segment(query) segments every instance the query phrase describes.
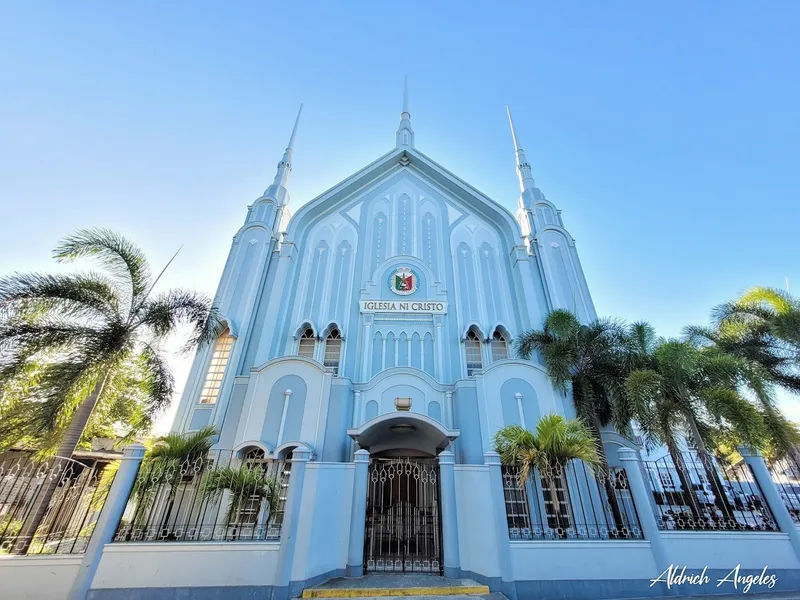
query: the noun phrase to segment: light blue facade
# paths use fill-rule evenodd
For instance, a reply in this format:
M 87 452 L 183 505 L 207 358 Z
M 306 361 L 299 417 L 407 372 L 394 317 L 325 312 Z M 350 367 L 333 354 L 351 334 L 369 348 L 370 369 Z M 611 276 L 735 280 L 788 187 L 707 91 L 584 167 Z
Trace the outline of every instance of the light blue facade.
M 458 463 L 482 463 L 496 429 L 510 422 L 532 426 L 543 413 L 571 413 L 536 363 L 513 359 L 513 339 L 524 330 L 540 326 L 544 315 L 554 307 L 570 308 L 586 319 L 595 314 L 573 241 L 553 204 L 535 187 L 522 149 L 516 150 L 521 193 L 516 217 L 416 149 L 408 111 L 403 111 L 395 149 L 300 208 L 290 219 L 287 189 L 295 132 L 273 183 L 249 208 L 243 225 L 235 236 L 215 299 L 235 340 L 215 404 L 199 402 L 214 348 L 198 352 L 173 428 L 185 432 L 210 424 L 223 433 L 219 445 L 231 449 L 253 444 L 271 451 L 287 444 L 302 444 L 312 451 L 312 460 L 331 462 L 351 461 L 355 445 L 346 432 L 395 409 L 394 398 L 412 398 L 411 412 L 427 415 L 448 429 L 461 431 L 453 449 Z M 341 354 L 336 369 L 324 366 L 326 339 L 333 329 L 341 334 Z M 415 291 L 400 296 L 391 289 L 391 279 L 399 268 L 414 273 Z M 468 370 L 466 341 L 471 332 L 480 342 L 480 360 Z M 313 350 L 300 357 L 300 338 L 309 328 L 314 335 Z M 395 302 L 395 311 L 364 309 L 372 301 Z

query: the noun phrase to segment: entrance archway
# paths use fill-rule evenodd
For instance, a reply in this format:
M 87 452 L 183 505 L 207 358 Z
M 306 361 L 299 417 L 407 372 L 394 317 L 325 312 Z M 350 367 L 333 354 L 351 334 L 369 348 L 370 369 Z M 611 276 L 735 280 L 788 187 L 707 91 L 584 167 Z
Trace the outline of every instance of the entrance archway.
M 370 464 L 368 474 L 364 553 L 364 567 L 367 572 L 416 572 L 441 574 L 443 570 L 439 467 L 436 455 L 458 437 L 458 430 L 448 430 L 432 418 L 416 413 L 400 411 L 371 419 L 360 428 L 348 431 L 349 436 L 370 453 Z

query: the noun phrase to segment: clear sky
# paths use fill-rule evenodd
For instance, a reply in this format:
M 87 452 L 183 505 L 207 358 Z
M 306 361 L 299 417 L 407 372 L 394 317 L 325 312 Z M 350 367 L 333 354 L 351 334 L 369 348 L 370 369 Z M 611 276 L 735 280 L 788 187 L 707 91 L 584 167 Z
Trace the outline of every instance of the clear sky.
M 295 209 L 392 148 L 401 105 L 403 75 L 409 76 L 411 110 L 417 148 L 513 211 L 518 191 L 504 105 L 508 102 L 539 187 L 562 210 L 566 227 L 574 235 L 598 314 L 650 320 L 663 335 L 677 335 L 684 324 L 706 322 L 709 308 L 756 284 L 784 287 L 786 276 L 800 293 L 797 178 L 800 173 L 800 3 L 794 1 L 618 2 L 197 2 L 5 2 L 0 20 L 0 272 L 53 269 L 49 251 L 60 237 L 82 226 L 109 226 L 137 240 L 158 267 L 184 245 L 164 284 L 214 292 L 233 236 L 251 203 L 271 181 L 287 141 L 298 105 L 305 102 L 289 189 Z M 800 419 L 800 399 L 788 398 L 785 409 Z M 187 359 L 175 361 L 181 388 L 187 372 Z

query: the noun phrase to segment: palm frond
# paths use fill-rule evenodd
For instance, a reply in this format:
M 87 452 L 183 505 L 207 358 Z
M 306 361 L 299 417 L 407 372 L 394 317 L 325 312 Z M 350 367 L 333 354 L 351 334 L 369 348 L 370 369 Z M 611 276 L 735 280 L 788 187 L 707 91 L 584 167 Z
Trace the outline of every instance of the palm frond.
M 148 344 L 144 346 L 138 358 L 138 365 L 143 376 L 142 388 L 147 397 L 147 412 L 151 415 L 157 414 L 166 408 L 172 400 L 175 383 L 174 377 L 166 361 L 158 349 Z
M 212 426 L 208 426 L 191 433 L 181 434 L 173 432 L 158 438 L 148 454 L 148 460 L 163 460 L 170 459 L 191 461 L 205 456 L 217 440 L 217 430 Z
M 132 307 L 148 292 L 152 283 L 152 277 L 148 261 L 141 249 L 128 239 L 112 230 L 104 228 L 92 228 L 80 230 L 64 238 L 52 253 L 59 262 L 69 262 L 86 257 L 96 258 L 106 268 L 118 278 L 130 285 Z
M 5 321 L 11 317 L 20 317 L 27 320 L 45 316 L 97 319 L 103 320 L 117 318 L 120 302 L 119 294 L 112 283 L 101 275 L 93 273 L 81 274 L 62 274 L 56 275 L 35 273 L 27 274 L 17 273 L 0 278 L 0 306 L 6 314 Z
M 221 324 L 217 308 L 206 296 L 194 292 L 182 290 L 171 290 L 146 301 L 138 311 L 137 324 L 146 326 L 156 338 L 162 338 L 174 332 L 179 324 L 187 324 L 193 329 L 184 350 L 189 351 L 200 345 L 211 342 L 219 335 Z

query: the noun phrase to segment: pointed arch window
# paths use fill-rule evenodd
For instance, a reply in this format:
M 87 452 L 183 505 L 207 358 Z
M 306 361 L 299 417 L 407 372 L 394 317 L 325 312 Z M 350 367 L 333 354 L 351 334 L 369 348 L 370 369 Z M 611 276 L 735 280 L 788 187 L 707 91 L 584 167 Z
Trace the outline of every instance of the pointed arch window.
M 303 332 L 300 337 L 298 349 L 298 355 L 304 357 L 311 359 L 314 359 L 315 341 L 315 337 L 312 328 L 306 328 Z
M 504 334 L 499 331 L 494 332 L 491 342 L 491 349 L 492 361 L 504 360 L 509 358 L 508 342 Z
M 468 376 L 472 376 L 476 370 L 482 369 L 482 352 L 480 339 L 474 331 L 470 330 L 467 334 L 465 342 L 465 346 L 467 373 Z
M 333 370 L 334 375 L 338 375 L 340 363 L 342 339 L 339 330 L 334 328 L 330 332 L 327 337 L 325 343 L 324 366 Z
M 217 339 L 209 366 L 207 372 L 203 388 L 200 397 L 200 404 L 215 404 L 217 400 L 226 368 L 230 355 L 234 339 L 227 328 Z

